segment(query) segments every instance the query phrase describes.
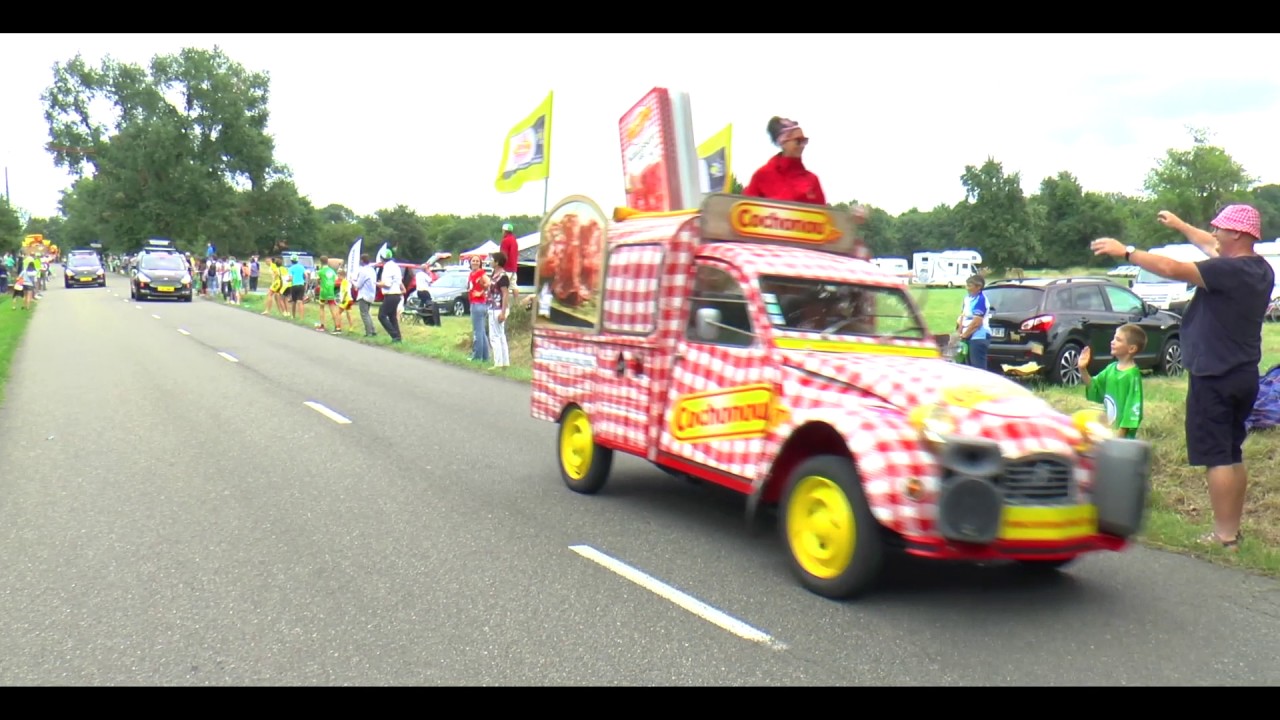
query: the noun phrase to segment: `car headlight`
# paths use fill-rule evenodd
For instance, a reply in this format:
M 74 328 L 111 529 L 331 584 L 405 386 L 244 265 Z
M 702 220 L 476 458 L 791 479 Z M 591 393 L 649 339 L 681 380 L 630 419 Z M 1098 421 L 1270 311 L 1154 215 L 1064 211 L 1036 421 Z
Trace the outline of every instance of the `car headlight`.
M 150 278 L 141 272 L 138 272 L 135 277 L 141 283 L 148 283 L 152 280 Z
M 1105 413 L 1095 408 L 1088 408 L 1072 413 L 1073 426 L 1081 433 L 1083 440 L 1082 447 L 1076 449 L 1083 450 L 1115 437 L 1115 431 L 1111 428 Z
M 955 420 L 944 407 L 937 405 L 922 405 L 914 408 L 908 413 L 908 421 L 922 436 L 928 443 L 939 444 L 945 442 L 944 437 L 955 432 L 956 426 Z
M 182 278 L 181 282 L 185 285 L 192 283 L 192 278 L 190 274 L 185 274 Z
M 98 275 L 102 275 L 104 274 L 104 270 L 102 268 L 98 268 L 96 271 L 97 276 Z
M 67 277 L 71 277 L 75 274 L 69 269 L 67 269 L 65 273 Z

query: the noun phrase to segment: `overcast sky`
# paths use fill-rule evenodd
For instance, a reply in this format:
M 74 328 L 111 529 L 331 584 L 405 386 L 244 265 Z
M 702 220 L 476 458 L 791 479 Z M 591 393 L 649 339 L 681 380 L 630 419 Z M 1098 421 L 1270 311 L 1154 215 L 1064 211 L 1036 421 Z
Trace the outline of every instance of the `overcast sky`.
M 1188 126 L 1207 127 L 1217 143 L 1263 183 L 1280 183 L 1280 73 L 1275 70 L 1273 35 L 651 35 L 36 34 L 0 33 L 0 156 L 12 205 L 34 216 L 56 216 L 60 194 L 73 179 L 52 163 L 41 95 L 52 82 L 52 66 L 80 54 L 95 67 L 105 57 L 146 67 L 152 57 L 190 47 L 221 48 L 235 63 L 270 75 L 269 124 L 278 160 L 291 168 L 296 186 L 317 208 L 336 202 L 364 215 L 403 204 L 422 214 L 542 214 L 546 184 L 550 204 L 569 194 L 586 194 L 608 210 L 624 200 L 617 124 L 620 116 L 654 86 L 689 92 L 698 142 L 733 123 L 733 172 L 744 182 L 774 151 L 764 127 L 772 114 L 796 119 L 811 139 L 804 161 L 820 178 L 830 202 L 857 200 L 895 213 L 960 201 L 964 167 L 994 157 L 1033 194 L 1043 178 L 1069 170 L 1087 190 L 1140 194 L 1145 175 L 1171 147 L 1190 147 Z M 551 178 L 506 195 L 494 190 L 504 137 L 554 89 Z

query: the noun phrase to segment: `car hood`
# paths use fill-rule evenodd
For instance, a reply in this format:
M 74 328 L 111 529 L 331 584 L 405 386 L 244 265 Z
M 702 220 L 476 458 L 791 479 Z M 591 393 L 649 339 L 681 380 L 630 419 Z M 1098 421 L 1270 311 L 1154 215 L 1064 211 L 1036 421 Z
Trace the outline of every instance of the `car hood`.
M 1015 381 L 981 369 L 933 358 L 888 356 L 877 354 L 800 352 L 784 355 L 784 370 L 788 384 L 795 384 L 796 391 L 787 391 L 786 396 L 811 398 L 827 414 L 833 409 L 847 409 L 854 397 L 861 396 L 860 402 L 904 418 L 921 406 L 937 406 L 953 421 L 956 435 L 987 439 L 999 444 L 1005 457 L 1016 457 L 1032 452 L 1072 454 L 1081 437 L 1071 418 Z

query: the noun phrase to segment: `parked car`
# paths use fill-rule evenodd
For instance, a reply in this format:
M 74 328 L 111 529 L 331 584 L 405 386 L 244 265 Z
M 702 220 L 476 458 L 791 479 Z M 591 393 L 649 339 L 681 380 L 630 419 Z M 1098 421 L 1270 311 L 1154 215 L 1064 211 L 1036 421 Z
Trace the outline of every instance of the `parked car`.
M 1141 269 L 1135 265 L 1121 265 L 1107 272 L 1107 275 L 1111 277 L 1119 277 L 1132 278 L 1137 276 Z
M 429 289 L 433 300 L 440 309 L 441 314 L 451 314 L 457 316 L 470 314 L 469 300 L 467 288 L 469 273 L 469 268 L 460 266 L 446 268 L 439 273 L 439 277 L 432 284 Z
M 1138 324 L 1147 333 L 1147 346 L 1135 359 L 1139 367 L 1174 376 L 1183 372 L 1180 341 L 1181 317 L 1145 302 L 1129 289 L 1103 278 L 1089 277 L 1063 278 L 1033 278 L 1002 280 L 990 284 L 984 289 L 990 310 L 991 344 L 988 356 L 989 368 L 999 369 L 1004 364 L 1019 366 L 1035 360 L 1043 369 L 1042 374 L 1053 383 L 1076 386 L 1081 380 L 1077 364 L 1082 348 L 1091 347 L 1090 373 L 1096 374 L 1114 360 L 1110 352 L 1110 340 L 1119 326 L 1126 323 Z

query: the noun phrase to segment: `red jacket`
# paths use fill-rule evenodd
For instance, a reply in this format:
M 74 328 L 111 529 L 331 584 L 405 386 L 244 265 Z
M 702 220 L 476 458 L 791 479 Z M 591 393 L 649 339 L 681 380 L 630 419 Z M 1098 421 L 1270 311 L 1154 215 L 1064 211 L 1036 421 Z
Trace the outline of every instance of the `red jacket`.
M 780 153 L 775 155 L 763 166 L 756 171 L 743 192 L 744 195 L 786 201 L 825 205 L 825 196 L 817 176 L 805 168 L 801 159 L 785 157 Z

